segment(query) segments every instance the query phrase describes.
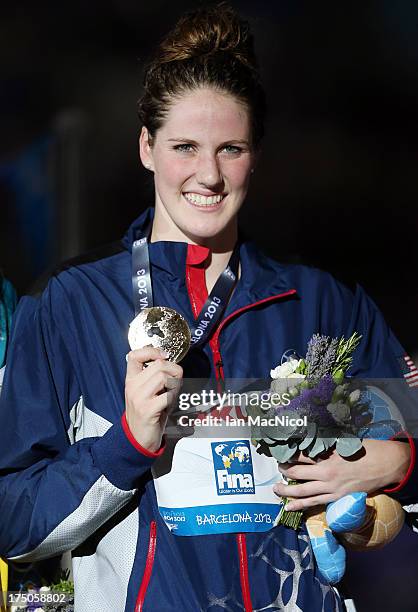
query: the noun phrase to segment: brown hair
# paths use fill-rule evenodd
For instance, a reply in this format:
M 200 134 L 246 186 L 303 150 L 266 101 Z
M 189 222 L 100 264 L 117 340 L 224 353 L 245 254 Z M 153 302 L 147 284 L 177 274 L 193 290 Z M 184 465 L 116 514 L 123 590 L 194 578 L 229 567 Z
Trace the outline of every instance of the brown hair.
M 144 80 L 144 93 L 138 103 L 138 113 L 142 124 L 146 126 L 152 138 L 162 125 L 173 98 L 200 87 L 208 86 L 231 95 L 246 106 L 250 113 L 252 125 L 252 143 L 255 148 L 259 145 L 264 132 L 265 98 L 259 77 L 253 43 L 253 39 L 248 23 L 240 19 L 233 9 L 224 3 L 213 7 L 198 9 L 183 16 L 160 44 L 154 58 L 146 69 Z

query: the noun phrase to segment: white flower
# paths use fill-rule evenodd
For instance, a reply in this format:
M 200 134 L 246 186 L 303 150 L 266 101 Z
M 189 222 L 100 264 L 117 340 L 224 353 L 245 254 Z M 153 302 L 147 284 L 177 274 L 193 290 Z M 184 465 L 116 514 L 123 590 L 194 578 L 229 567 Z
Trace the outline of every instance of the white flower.
M 291 358 L 291 359 L 287 361 L 281 365 L 279 365 L 274 369 L 270 371 L 270 375 L 272 379 L 285 378 L 289 378 L 293 374 L 294 374 L 301 361 L 296 359 Z M 304 376 L 302 375 L 296 375 L 299 376 Z
M 360 399 L 361 393 L 359 389 L 356 389 L 349 394 L 348 399 L 350 405 L 355 405 Z

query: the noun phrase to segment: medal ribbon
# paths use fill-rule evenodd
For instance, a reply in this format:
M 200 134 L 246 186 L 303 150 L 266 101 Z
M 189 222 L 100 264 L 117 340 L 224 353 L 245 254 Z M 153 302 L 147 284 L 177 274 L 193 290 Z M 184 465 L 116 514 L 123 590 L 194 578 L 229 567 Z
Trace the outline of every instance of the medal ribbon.
M 227 304 L 230 295 L 238 277 L 239 253 L 239 248 L 237 244 L 224 271 L 220 275 L 199 314 L 196 322 L 190 326 L 191 330 L 191 345 L 196 346 L 205 342 L 211 332 L 216 326 Z M 148 238 L 142 237 L 132 243 L 132 282 L 135 316 L 145 308 L 154 307 L 151 277 L 151 270 L 149 257 Z M 146 236 L 150 233 L 148 228 Z

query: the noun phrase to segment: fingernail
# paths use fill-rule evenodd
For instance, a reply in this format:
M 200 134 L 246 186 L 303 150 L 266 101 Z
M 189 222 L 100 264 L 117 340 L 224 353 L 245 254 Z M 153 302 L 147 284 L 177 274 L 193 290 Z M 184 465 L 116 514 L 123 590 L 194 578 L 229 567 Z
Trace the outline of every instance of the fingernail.
M 294 508 L 293 504 L 291 503 L 287 503 L 285 506 L 285 511 L 292 511 Z
M 163 350 L 160 350 L 160 353 L 164 359 L 167 359 L 169 357 L 169 353 Z

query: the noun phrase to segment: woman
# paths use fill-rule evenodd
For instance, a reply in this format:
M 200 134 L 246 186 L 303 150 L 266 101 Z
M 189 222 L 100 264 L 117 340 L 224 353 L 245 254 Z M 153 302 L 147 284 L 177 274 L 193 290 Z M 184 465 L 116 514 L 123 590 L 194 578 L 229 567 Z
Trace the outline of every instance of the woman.
M 159 513 L 150 468 L 166 448 L 163 437 L 169 400 L 169 378 L 198 377 L 264 378 L 289 347 L 302 353 L 312 332 L 346 336 L 354 330 L 367 336 L 367 350 L 359 351 L 354 373 L 365 376 L 398 376 L 397 356 L 400 348 L 375 308 L 360 290 L 354 295 L 326 274 L 300 267 L 284 267 L 263 256 L 251 243 L 238 241 L 237 214 L 244 201 L 263 131 L 264 100 L 256 69 L 250 32 L 231 10 L 223 6 L 185 16 L 161 44 L 145 76 L 145 93 L 138 106 L 141 120 L 140 153 L 142 162 L 155 176 L 155 212 L 149 209 L 132 224 L 119 249 L 73 264 L 51 281 L 39 301 L 27 297 L 19 310 L 2 401 L 0 525 L 0 552 L 16 560 L 33 560 L 73 550 L 76 610 L 146 610 L 195 612 L 199 610 L 302 610 L 311 612 L 342 609 L 338 594 L 320 578 L 310 553 L 306 531 L 297 532 L 280 526 L 265 532 L 182 537 L 171 534 Z M 228 265 L 236 271 L 221 298 L 222 317 L 190 351 L 180 366 L 168 361 L 158 349 L 146 348 L 128 352 L 127 327 L 143 303 L 173 307 L 194 327 L 207 297 Z M 374 479 L 372 489 L 401 480 L 410 456 L 402 443 L 386 442 L 402 459 L 384 475 Z M 132 299 L 132 274 L 135 286 L 142 269 L 152 286 Z M 149 255 L 149 268 L 136 265 Z

